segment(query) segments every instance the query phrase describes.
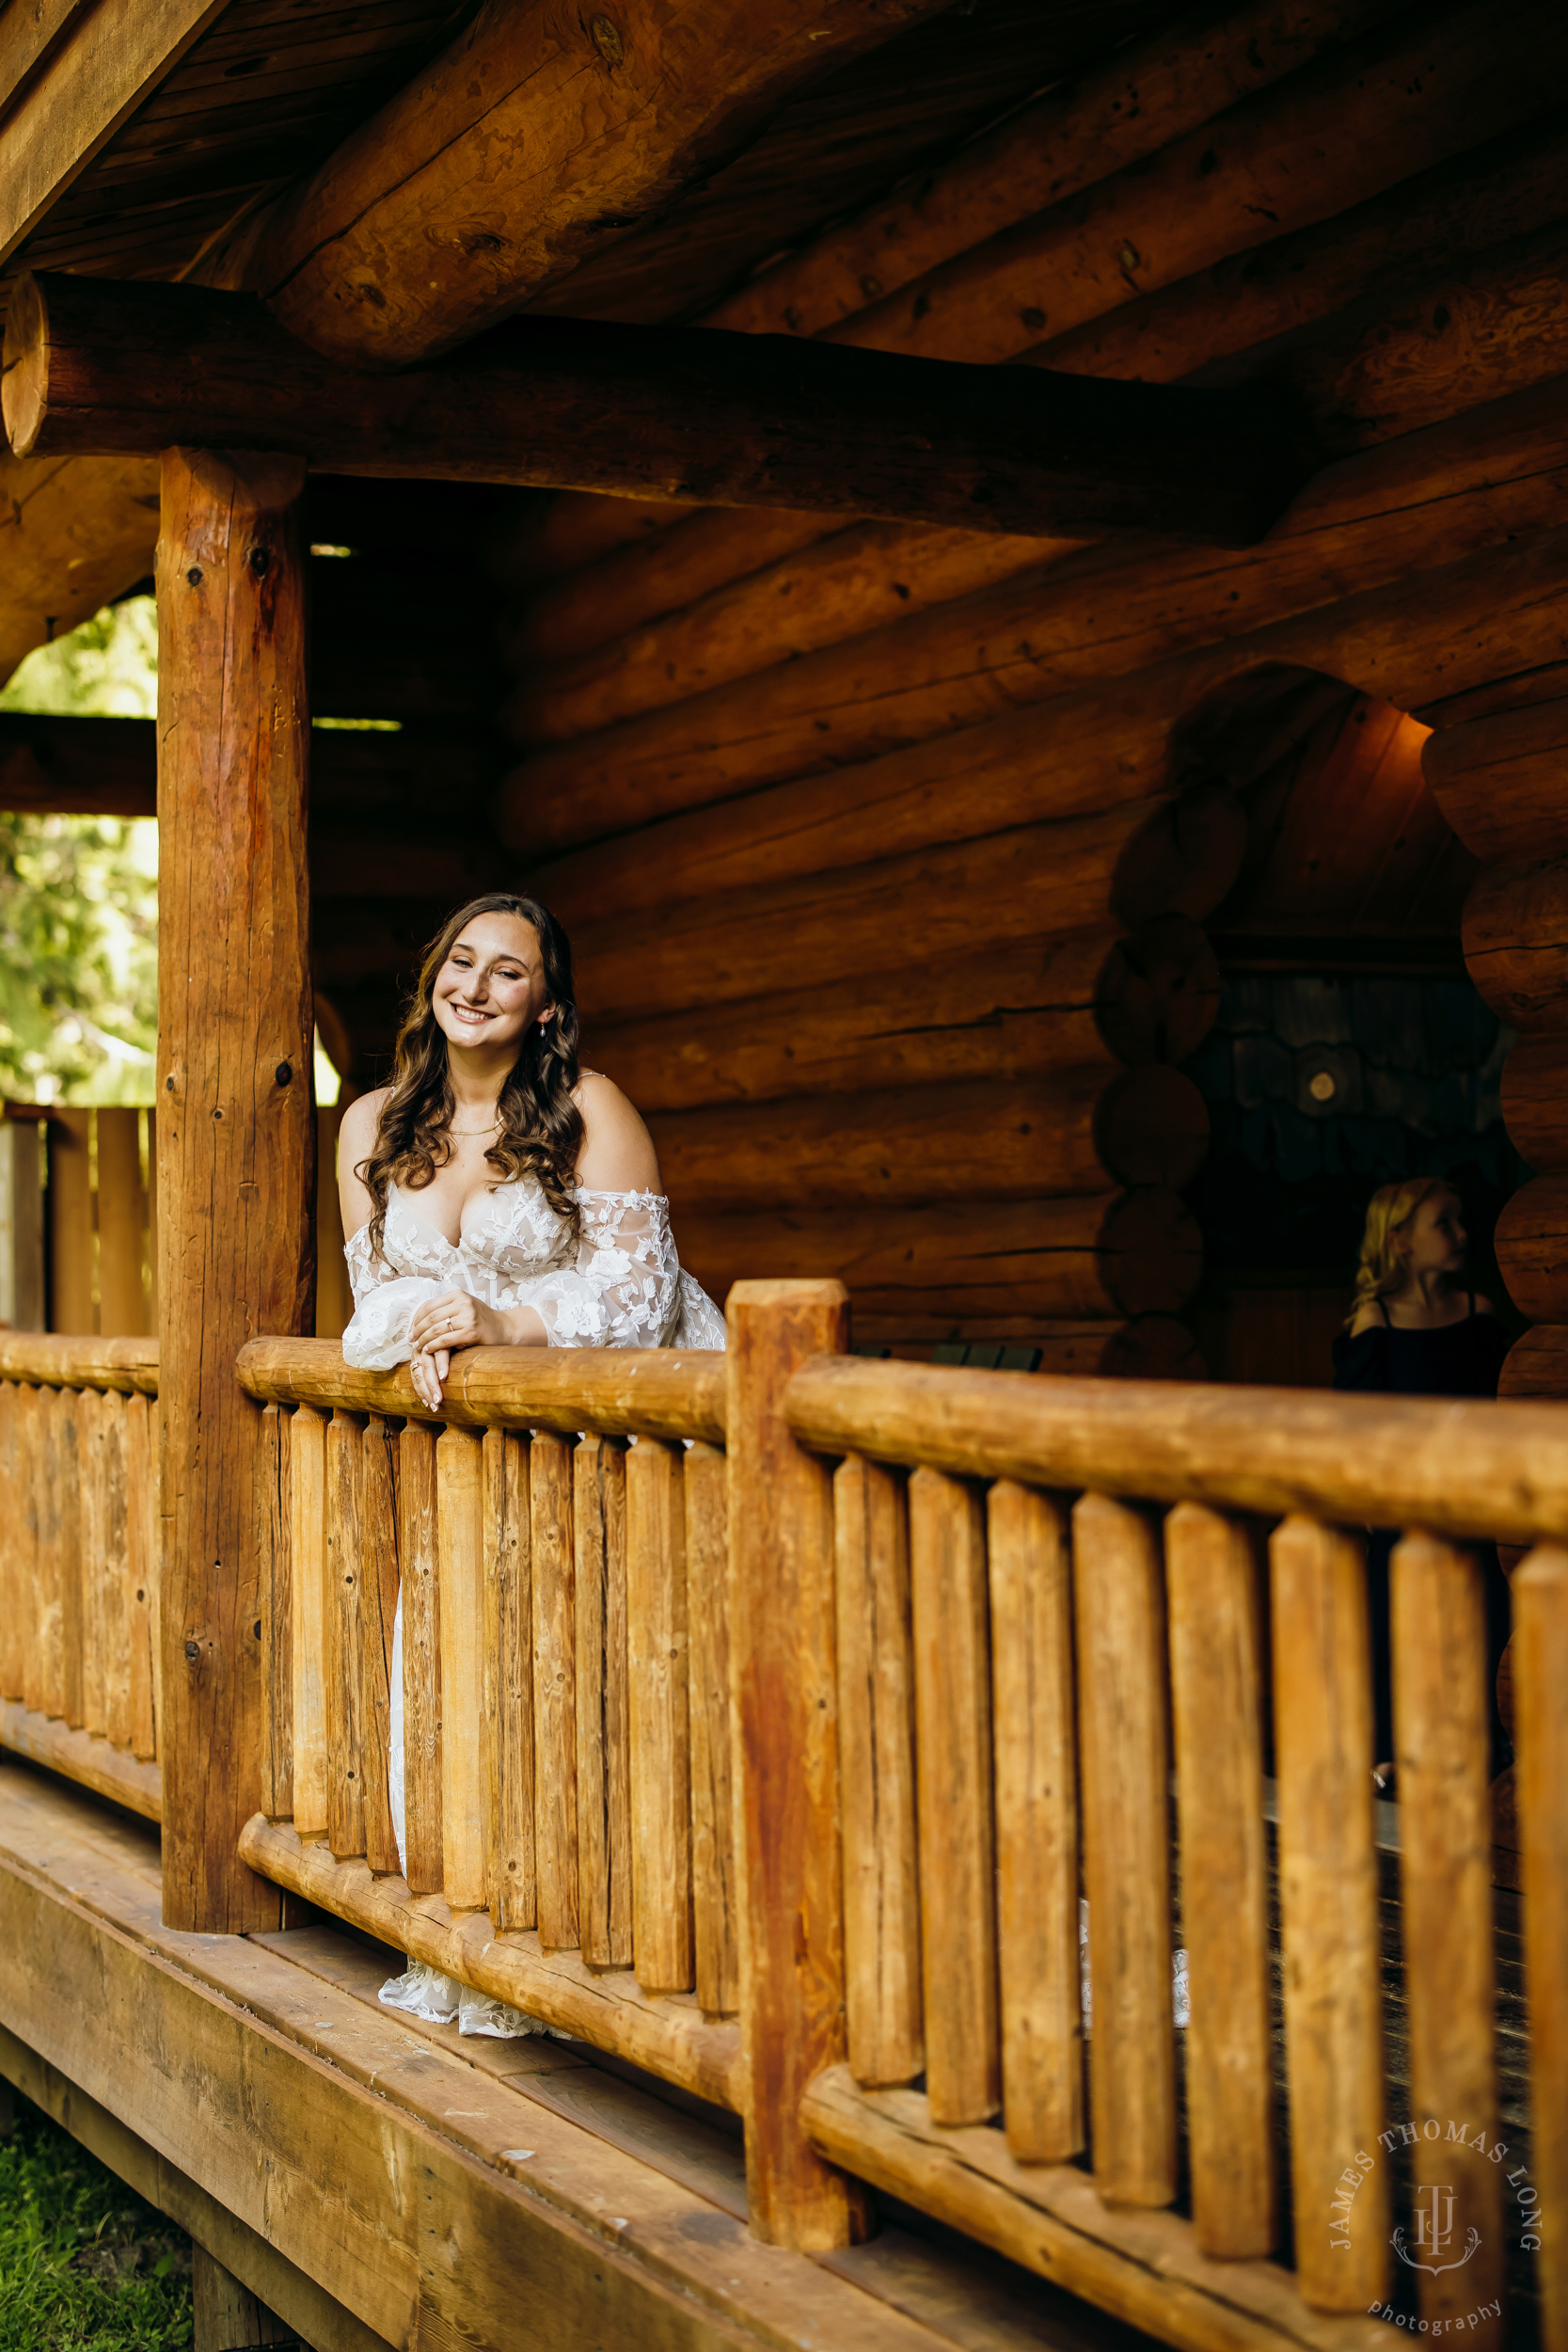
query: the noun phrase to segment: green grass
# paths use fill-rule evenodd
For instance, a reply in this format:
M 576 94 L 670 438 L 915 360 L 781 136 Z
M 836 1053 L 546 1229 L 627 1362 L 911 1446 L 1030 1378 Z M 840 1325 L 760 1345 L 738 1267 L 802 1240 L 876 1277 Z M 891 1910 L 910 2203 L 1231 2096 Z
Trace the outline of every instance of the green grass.
M 189 2240 L 21 2095 L 16 2096 L 14 2133 L 0 2141 L 0 2352 L 171 2352 L 193 2342 Z

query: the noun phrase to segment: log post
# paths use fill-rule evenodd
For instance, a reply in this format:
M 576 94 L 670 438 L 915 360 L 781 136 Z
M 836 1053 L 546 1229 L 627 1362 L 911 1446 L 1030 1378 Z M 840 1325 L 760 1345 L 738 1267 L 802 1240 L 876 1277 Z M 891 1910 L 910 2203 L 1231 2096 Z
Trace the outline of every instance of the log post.
M 160 1382 L 168 1539 L 163 1608 L 164 1919 L 186 1931 L 238 1931 L 279 1925 L 280 1897 L 239 1861 L 238 1830 L 262 1803 L 266 1738 L 254 1488 L 261 1448 L 261 1411 L 234 1377 L 237 1350 L 259 1332 L 302 1334 L 313 1328 L 311 1016 L 305 836 L 308 743 L 303 568 L 296 510 L 304 469 L 294 460 L 176 449 L 164 453 L 158 564 L 160 889 L 158 1117 Z
M 832 1468 L 800 1446 L 784 1420 L 783 1393 L 797 1366 L 816 1354 L 843 1354 L 847 1339 L 847 1292 L 837 1281 L 740 1281 L 728 1296 L 728 1455 L 730 1473 L 731 1681 L 735 1757 L 743 2034 L 749 2061 L 746 2126 L 748 2193 L 752 2231 L 765 2241 L 820 2252 L 866 2233 L 864 2193 L 816 2154 L 800 2124 L 800 2099 L 815 2075 L 847 2058 L 834 1649 L 834 1560 Z

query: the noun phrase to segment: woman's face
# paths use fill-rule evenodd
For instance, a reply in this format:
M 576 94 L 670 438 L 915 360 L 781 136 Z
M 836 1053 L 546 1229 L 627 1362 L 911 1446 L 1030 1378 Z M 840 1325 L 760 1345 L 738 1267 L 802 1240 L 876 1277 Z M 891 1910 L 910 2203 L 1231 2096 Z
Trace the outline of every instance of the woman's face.
M 439 969 L 433 988 L 433 1008 L 437 1024 L 451 1044 L 463 1048 L 509 1048 L 515 1057 L 530 1025 L 553 1012 L 544 974 L 541 944 L 532 925 L 517 916 L 489 912 L 472 918 L 462 930 Z
M 1467 1240 L 1458 1196 L 1445 1190 L 1423 1199 L 1408 1227 L 1404 1252 L 1407 1275 L 1416 1279 L 1424 1275 L 1455 1275 L 1463 1269 Z

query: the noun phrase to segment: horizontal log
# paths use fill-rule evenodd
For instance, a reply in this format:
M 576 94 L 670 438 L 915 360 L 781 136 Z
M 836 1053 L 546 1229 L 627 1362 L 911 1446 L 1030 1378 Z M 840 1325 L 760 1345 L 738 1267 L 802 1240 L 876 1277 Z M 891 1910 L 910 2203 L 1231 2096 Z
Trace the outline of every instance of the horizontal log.
M 821 333 L 1033 214 L 1064 201 L 1222 115 L 1241 99 L 1283 78 L 1393 11 L 1385 0 L 1281 10 L 1266 4 L 1235 8 L 1219 20 L 1161 27 L 1025 107 L 936 167 L 758 275 L 711 312 L 705 323 L 750 332 Z
M 1238 873 L 1246 837 L 1240 804 L 1222 787 L 1206 787 L 1182 802 L 1141 802 L 1102 815 L 999 832 L 977 840 L 688 901 L 674 923 L 669 910 L 579 929 L 574 937 L 579 998 L 591 1022 L 680 1011 L 792 990 L 808 969 L 818 992 L 857 976 L 882 973 L 903 942 L 919 941 L 929 959 L 972 955 L 978 925 L 994 952 L 1006 942 L 1119 921 L 1131 928 L 1169 912 L 1198 919 L 1219 903 Z
M 1208 1113 L 1192 1081 L 1166 1066 L 1151 1065 L 1108 1079 L 1102 1067 L 1012 1084 L 984 1081 L 863 1094 L 847 1104 L 838 1096 L 656 1115 L 649 1121 L 678 1235 L 684 1216 L 782 1203 L 800 1208 L 858 1207 L 864 1204 L 1104 1191 L 1108 1184 L 1185 1185 L 1198 1170 L 1208 1145 Z
M 1208 1369 L 1192 1330 L 1175 1317 L 1151 1313 L 1127 1322 L 1053 1320 L 1031 1314 L 1002 1297 L 989 1307 L 978 1299 L 935 1293 L 927 1300 L 903 1305 L 872 1293 L 853 1301 L 852 1327 L 856 1347 L 865 1353 L 884 1349 L 898 1360 L 931 1360 L 937 1349 L 958 1345 L 1003 1346 L 1037 1358 L 1031 1368 L 1020 1362 L 1014 1368 L 1059 1377 L 1203 1380 Z
M 942 962 L 868 976 L 826 990 L 816 985 L 739 1004 L 690 1009 L 673 1026 L 666 1014 L 617 1026 L 592 1025 L 585 1051 L 647 1113 L 803 1094 L 846 1093 L 879 1087 L 1031 1074 L 1104 1061 L 1183 1060 L 1203 1040 L 1218 1008 L 1218 967 L 1201 928 L 1180 915 L 1148 924 L 1129 941 L 1108 930 L 1006 944 Z
M 153 727 L 150 722 L 107 718 L 60 719 L 0 711 L 0 807 L 35 813 L 91 814 L 138 818 L 156 815 L 156 751 Z
M 520 516 L 500 528 L 487 554 L 486 570 L 494 584 L 509 595 L 519 595 L 608 559 L 624 548 L 634 547 L 701 510 L 689 501 L 620 501 L 590 493 L 562 492 L 539 499 Z
M 418 1397 L 405 1366 L 388 1372 L 365 1372 L 347 1366 L 337 1341 L 260 1337 L 240 1350 L 235 1370 L 242 1388 L 261 1402 L 331 1407 L 471 1428 L 542 1428 L 575 1434 L 586 1427 L 606 1434 L 723 1441 L 725 1385 L 721 1355 L 671 1350 L 570 1350 L 468 1349 L 453 1355 L 440 1413 L 433 1415 Z
M 1510 671 L 1472 688 L 1440 697 L 1411 712 L 1420 723 L 1440 730 L 1462 725 L 1537 703 L 1560 700 L 1568 691 L 1568 663 L 1548 661 Z
M 1568 470 L 1560 462 L 1568 389 L 1554 383 L 1325 469 L 1264 546 L 1244 556 L 1193 559 L 1186 549 L 1141 549 L 1130 558 L 1104 547 L 858 638 L 531 756 L 503 786 L 497 818 L 504 838 L 523 833 L 540 854 L 786 779 L 844 768 L 955 730 L 1020 720 L 1022 707 L 1182 659 L 1221 674 L 1248 660 L 1291 660 L 1328 669 L 1405 708 L 1478 681 L 1453 678 L 1455 610 L 1482 612 L 1497 590 L 1489 573 L 1521 557 L 1530 535 L 1568 521 Z
M 682 1215 L 677 1235 L 682 1262 L 717 1298 L 742 1279 L 841 1279 L 849 1289 L 856 1312 L 904 1313 L 915 1318 L 929 1312 L 1090 1319 L 1176 1315 L 1194 1295 L 1202 1274 L 1203 1237 L 1191 1213 L 1175 1191 L 1151 1185 L 1115 1193 L 1000 1200 L 989 1199 L 915 1208 L 881 1205 L 810 1211 L 789 1204 L 774 1210 Z
M 1307 2309 L 1293 2275 L 1276 2263 L 1223 2261 L 1200 2253 L 1191 2220 L 1171 2212 L 1112 2206 L 1101 2198 L 1090 2174 L 1079 2165 L 1021 2164 L 1010 2154 L 1004 2133 L 986 2126 L 945 2127 L 932 2123 L 927 2097 L 911 2090 L 863 2090 L 843 2065 L 817 2074 L 802 2102 L 802 2124 L 821 2154 L 888 2193 L 1093 2304 L 1100 2311 L 1184 2352 L 1379 2352 L 1381 2321 L 1371 2318 L 1323 2318 Z
M 804 533 L 768 561 L 772 531 L 759 546 L 755 516 L 715 508 L 619 559 L 609 584 L 597 578 L 608 564 L 535 601 L 502 636 L 502 653 L 518 678 L 508 699 L 508 723 L 517 739 L 539 745 L 568 740 L 788 660 L 793 660 L 1056 560 L 1083 543 L 883 522 L 841 527 L 816 517 L 809 544 Z M 700 529 L 721 585 L 686 596 L 671 562 L 686 558 Z M 642 607 L 624 632 L 610 625 L 615 606 L 601 594 L 607 583 L 627 606 Z M 575 626 L 588 649 L 565 651 L 555 642 L 567 637 Z
M 169 444 L 277 449 L 327 471 L 556 485 L 895 517 L 1024 534 L 1157 529 L 1224 545 L 1249 545 L 1278 516 L 1315 461 L 1288 411 L 1273 393 L 1117 384 L 930 361 L 913 369 L 894 356 L 767 339 L 547 318 L 513 320 L 448 359 L 395 376 L 354 373 L 292 339 L 256 298 L 189 286 L 51 275 L 19 279 L 8 309 L 1 406 L 18 455 L 147 454 Z
M 1160 151 L 909 281 L 897 293 L 827 331 L 862 346 L 926 353 L 962 348 L 973 361 L 1010 361 L 1050 331 L 1058 335 L 1120 306 L 1132 287 L 1144 294 L 1360 202 L 1540 113 L 1536 77 L 1568 64 L 1568 28 L 1548 0 L 1530 0 L 1512 12 L 1504 40 L 1484 0 L 1441 12 L 1409 11 L 1170 141 Z
M 743 2104 L 744 2059 L 736 2024 L 705 2020 L 690 1995 L 645 1996 L 629 1970 L 591 1970 L 576 1951 L 545 1951 L 533 1931 L 494 1931 L 488 1911 L 453 1915 L 440 1896 L 413 1897 L 401 1878 L 372 1875 L 364 1860 L 336 1861 L 324 1842 L 303 1842 L 290 1822 L 270 1823 L 258 1813 L 241 1832 L 240 1851 L 252 1869 L 411 1957 L 458 1978 L 482 1993 L 544 2019 L 559 2031 L 626 2059 L 717 2104 L 737 2112 Z
M 1568 856 L 1483 866 L 1472 884 L 1464 910 L 1461 933 L 1467 971 L 1486 1003 L 1513 1027 L 1528 1032 L 1568 1027 Z
M 1549 254 L 1534 252 L 1530 234 L 1568 214 L 1568 142 L 1557 117 L 1458 157 L 1328 221 L 1237 256 L 1032 350 L 1030 360 L 1071 373 L 1171 383 L 1213 361 L 1257 351 L 1264 367 L 1275 366 L 1275 340 L 1315 328 L 1334 341 L 1346 305 L 1364 322 L 1369 302 L 1392 305 L 1316 375 L 1304 374 L 1297 388 L 1338 447 L 1375 442 L 1542 379 L 1560 366 L 1552 326 L 1568 326 L 1568 305 L 1555 304 Z M 796 531 L 776 548 L 736 515 L 708 509 L 536 597 L 514 635 L 515 656 L 543 661 L 603 647 L 610 686 L 598 725 L 766 665 L 762 634 L 769 610 L 794 654 L 875 628 L 897 614 L 895 597 L 911 612 L 980 585 L 982 564 L 995 580 L 1040 562 L 1030 543 L 972 542 L 969 556 L 948 549 L 950 535 L 887 524 L 821 537 L 832 525 L 791 518 Z M 1495 269 L 1454 277 L 1456 258 L 1508 244 Z M 537 690 L 527 721 L 540 742 L 556 735 Z M 1431 281 L 1427 301 L 1411 313 L 1411 288 L 1424 273 Z M 725 306 L 714 323 L 747 325 Z M 639 633 L 612 655 L 610 641 Z M 736 300 L 761 294 L 766 278 Z
M 155 1762 L 139 1759 L 128 1752 L 110 1746 L 105 1739 L 29 1709 L 17 1700 L 0 1700 L 0 1748 L 39 1764 L 154 1822 L 162 1820 L 161 1767 Z
M 1499 1376 L 1498 1392 L 1499 1399 L 1560 1398 L 1568 1396 L 1568 1324 L 1539 1324 L 1517 1340 L 1509 1352 Z
M 0 684 L 7 682 L 26 654 L 77 626 L 151 572 L 158 525 L 158 469 L 145 459 L 84 459 L 55 466 L 11 457 L 0 436 Z
M 1254 353 L 1264 366 L 1277 365 L 1279 340 L 1289 336 L 1313 350 L 1321 335 L 1336 336 L 1343 310 L 1365 326 L 1369 312 L 1387 304 L 1390 319 L 1407 313 L 1413 288 L 1426 281 L 1437 302 L 1459 260 L 1528 235 L 1568 212 L 1568 153 L 1560 115 L 1551 114 L 1497 139 L 1470 148 L 1359 204 L 1125 303 L 1080 328 L 1048 338 L 1026 355 L 1031 361 L 1069 372 L 1175 381 L 1201 367 Z M 1375 407 L 1352 418 L 1340 410 L 1334 426 L 1372 441 L 1421 422 L 1430 386 L 1446 382 L 1454 358 L 1438 344 L 1427 349 L 1412 383 L 1383 385 Z M 1497 352 L 1505 372 L 1514 354 Z
M 496 782 L 499 765 L 492 740 L 483 736 L 406 726 L 395 732 L 317 728 L 310 742 L 312 818 L 366 820 L 355 835 L 363 845 L 366 826 L 430 825 L 432 806 L 480 803 Z M 156 814 L 156 735 L 151 720 L 0 711 L 0 805 L 7 809 L 142 818 Z M 318 823 L 310 845 L 319 889 L 336 882 L 337 846 Z M 353 896 L 372 886 L 362 879 Z
M 293 331 L 359 364 L 391 366 L 448 346 L 516 310 L 529 294 L 582 264 L 740 149 L 795 89 L 930 13 L 934 0 L 861 0 L 832 8 L 718 0 L 675 26 L 656 8 L 625 8 L 612 17 L 585 17 L 491 1 L 464 24 L 456 40 L 269 212 L 236 258 L 249 286 L 267 293 Z
M 0 1377 L 36 1385 L 65 1386 L 157 1396 L 159 1343 L 155 1337 L 83 1337 L 0 1330 Z
M 1025 1381 L 1006 1374 L 847 1359 L 816 1359 L 794 1375 L 784 1398 L 785 1418 L 800 1441 L 823 1453 L 860 1452 L 879 1460 L 928 1465 L 955 1474 L 1107 1493 L 1161 1503 L 1192 1501 L 1275 1517 L 1297 1512 L 1354 1526 L 1417 1527 L 1449 1536 L 1525 1542 L 1568 1534 L 1568 1422 L 1551 1408 L 1478 1401 L 1341 1396 L 1326 1391 Z
M 1550 699 L 1461 724 L 1440 727 L 1423 748 L 1423 771 L 1448 822 L 1468 849 L 1487 862 L 1519 860 L 1568 852 L 1568 699 Z
M 1532 1170 L 1542 1175 L 1568 1172 L 1568 1033 L 1524 1037 L 1508 1053 L 1501 1076 L 1501 1109 L 1510 1138 Z
M 1538 1325 L 1568 1324 L 1568 1176 L 1537 1176 L 1513 1195 L 1499 1214 L 1494 1238 L 1495 1254 L 1510 1295 L 1517 1309 Z

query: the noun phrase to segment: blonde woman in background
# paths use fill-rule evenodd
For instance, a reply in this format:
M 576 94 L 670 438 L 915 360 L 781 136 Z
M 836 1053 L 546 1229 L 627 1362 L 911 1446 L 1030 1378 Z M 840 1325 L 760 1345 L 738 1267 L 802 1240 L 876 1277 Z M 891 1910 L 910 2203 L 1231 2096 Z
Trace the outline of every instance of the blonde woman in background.
M 1467 1240 L 1459 1195 L 1439 1178 L 1421 1178 L 1386 1186 L 1374 1195 L 1368 1210 L 1352 1312 L 1333 1349 L 1336 1389 L 1396 1394 L 1494 1397 L 1511 1340 L 1491 1301 L 1464 1284 Z M 1372 1530 L 1367 1550 L 1374 1701 L 1376 1777 L 1387 1794 L 1393 1788 L 1389 1568 L 1395 1533 Z M 1494 1546 L 1481 1548 L 1486 1592 L 1488 1666 L 1494 1776 L 1507 1766 L 1511 1753 L 1497 1704 L 1497 1673 L 1510 1631 L 1510 1595 Z

